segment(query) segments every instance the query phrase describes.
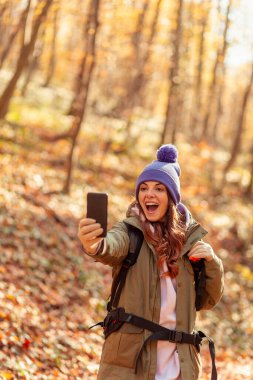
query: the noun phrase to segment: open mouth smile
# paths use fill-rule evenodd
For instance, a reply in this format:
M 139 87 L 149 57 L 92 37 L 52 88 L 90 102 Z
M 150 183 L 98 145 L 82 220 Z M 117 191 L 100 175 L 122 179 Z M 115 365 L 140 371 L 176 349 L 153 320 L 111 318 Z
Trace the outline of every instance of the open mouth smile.
M 152 202 L 147 202 L 146 204 L 145 202 L 146 211 L 147 209 L 148 213 L 152 213 L 156 212 L 157 208 L 158 210 L 159 204 Z

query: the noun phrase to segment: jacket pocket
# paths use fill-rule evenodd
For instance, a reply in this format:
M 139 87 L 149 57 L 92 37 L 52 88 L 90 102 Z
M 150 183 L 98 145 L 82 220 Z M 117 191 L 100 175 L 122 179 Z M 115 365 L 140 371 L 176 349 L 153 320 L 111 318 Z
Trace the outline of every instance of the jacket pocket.
M 137 358 L 142 346 L 144 339 L 144 329 L 142 329 L 132 325 L 124 324 L 120 331 L 112 333 L 106 340 L 104 345 L 102 357 L 102 361 L 105 363 L 133 369 L 136 365 Z

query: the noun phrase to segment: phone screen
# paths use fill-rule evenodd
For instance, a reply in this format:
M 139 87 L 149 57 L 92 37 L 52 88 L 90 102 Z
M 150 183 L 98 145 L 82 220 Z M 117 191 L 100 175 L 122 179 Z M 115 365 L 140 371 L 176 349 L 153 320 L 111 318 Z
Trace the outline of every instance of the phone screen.
M 103 228 L 103 233 L 99 236 L 104 237 L 105 237 L 107 232 L 107 213 L 108 199 L 108 195 L 105 193 L 94 192 L 91 192 L 87 193 L 87 217 L 90 218 L 95 219 L 97 223 L 100 223 L 102 228 Z

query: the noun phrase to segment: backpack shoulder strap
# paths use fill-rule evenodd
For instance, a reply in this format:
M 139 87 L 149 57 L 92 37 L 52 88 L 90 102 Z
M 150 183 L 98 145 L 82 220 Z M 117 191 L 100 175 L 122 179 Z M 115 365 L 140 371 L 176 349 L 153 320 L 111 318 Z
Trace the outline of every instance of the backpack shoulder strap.
M 143 241 L 143 235 L 142 231 L 135 227 L 127 223 L 125 223 L 126 226 L 128 230 L 129 240 L 129 249 L 127 257 L 124 260 L 122 266 L 128 266 L 128 268 L 133 265 L 134 265 L 137 260 Z
M 137 228 L 126 223 L 125 224 L 128 230 L 129 240 L 129 248 L 128 253 L 122 264 L 121 268 L 118 274 L 113 283 L 111 293 L 110 300 L 107 305 L 107 311 L 111 311 L 112 307 L 117 307 L 122 290 L 125 283 L 126 278 L 129 268 L 135 264 L 138 258 L 139 253 L 143 242 L 143 233 Z

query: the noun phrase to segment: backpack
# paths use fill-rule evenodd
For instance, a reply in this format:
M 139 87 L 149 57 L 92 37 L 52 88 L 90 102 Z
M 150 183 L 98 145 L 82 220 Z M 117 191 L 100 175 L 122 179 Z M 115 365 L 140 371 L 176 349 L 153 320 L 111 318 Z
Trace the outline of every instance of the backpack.
M 110 299 L 107 305 L 107 310 L 108 312 L 104 320 L 91 327 L 91 328 L 99 325 L 103 327 L 105 339 L 112 333 L 120 329 L 121 326 L 125 323 L 130 323 L 138 327 L 146 329 L 153 333 L 144 341 L 136 362 L 135 374 L 137 371 L 138 360 L 146 343 L 153 340 L 167 340 L 174 343 L 186 343 L 194 345 L 199 352 L 202 339 L 206 338 L 209 343 L 209 347 L 212 363 L 212 367 L 211 380 L 217 380 L 217 372 L 215 364 L 215 352 L 214 343 L 212 339 L 201 331 L 191 334 L 175 330 L 171 330 L 144 318 L 126 312 L 124 308 L 118 306 L 119 299 L 124 285 L 129 268 L 135 264 L 138 258 L 139 253 L 144 239 L 143 234 L 139 229 L 129 224 L 125 223 L 127 227 L 129 236 L 129 250 L 127 255 L 123 262 L 119 272 L 113 282 L 112 286 Z M 191 262 L 194 273 L 196 297 L 195 307 L 197 311 L 200 310 L 203 303 L 203 298 L 205 286 L 205 265 L 203 259 L 197 262 Z

